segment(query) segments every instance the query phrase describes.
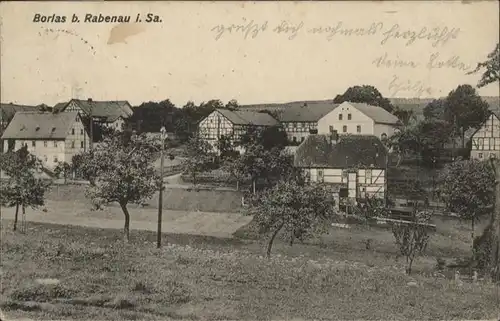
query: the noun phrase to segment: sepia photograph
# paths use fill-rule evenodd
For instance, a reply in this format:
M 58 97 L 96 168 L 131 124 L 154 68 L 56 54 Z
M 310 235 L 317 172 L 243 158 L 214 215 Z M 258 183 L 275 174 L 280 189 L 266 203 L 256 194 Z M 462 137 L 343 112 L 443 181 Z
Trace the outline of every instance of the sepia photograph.
M 428 1 L 141 1 L 2 1 L 0 7 L 0 321 L 89 320 L 297 320 L 500 320 L 500 3 L 496 1 Z

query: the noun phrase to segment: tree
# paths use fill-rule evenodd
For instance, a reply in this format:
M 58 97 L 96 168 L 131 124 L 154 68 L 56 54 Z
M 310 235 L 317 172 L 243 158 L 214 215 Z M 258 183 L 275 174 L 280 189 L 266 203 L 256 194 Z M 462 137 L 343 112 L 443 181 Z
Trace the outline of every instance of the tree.
M 91 199 L 96 209 L 100 209 L 104 204 L 115 202 L 119 204 L 124 215 L 125 220 L 123 233 L 125 242 L 129 242 L 130 218 L 128 204 L 143 204 L 146 200 L 150 199 L 161 186 L 161 179 L 156 172 L 154 166 L 156 143 L 142 135 L 129 136 L 123 133 L 105 138 L 102 144 L 97 146 L 83 157 L 84 167 L 93 184 L 89 185 L 86 191 L 86 196 Z
M 494 201 L 494 196 L 495 176 L 490 165 L 487 161 L 467 160 L 460 160 L 447 165 L 440 175 L 440 191 L 441 197 L 447 205 L 448 209 L 458 214 L 462 219 L 471 221 L 471 236 L 473 242 L 474 236 L 475 223 L 484 215 L 492 212 Z
M 477 86 L 479 88 L 483 87 L 500 80 L 500 43 L 497 43 L 495 49 L 487 56 L 487 60 L 480 62 L 474 70 L 468 73 L 469 74 L 477 73 L 481 70 L 484 70 L 481 78 Z
M 480 97 L 472 86 L 468 85 L 461 85 L 449 93 L 446 99 L 446 105 L 445 120 L 454 125 L 457 131 L 461 131 L 462 139 L 464 132 L 471 128 L 478 128 L 482 125 L 489 115 L 488 104 Z
M 35 177 L 35 172 L 41 168 L 41 162 L 33 155 L 29 153 L 26 146 L 17 151 L 2 154 L 0 160 L 0 168 L 9 176 L 7 180 L 1 182 L 2 188 L 1 187 L 0 200 L 1 204 L 10 207 L 16 206 L 13 230 L 17 230 L 18 216 L 20 207 L 24 218 L 26 206 L 35 209 L 45 204 L 45 192 L 50 188 L 50 183 L 44 181 L 43 179 Z
M 434 100 L 427 104 L 424 108 L 424 109 L 423 113 L 426 120 L 445 120 L 445 115 L 447 107 L 446 100 L 444 99 L 434 99 Z
M 354 86 L 347 89 L 345 93 L 341 95 L 337 95 L 334 99 L 333 103 L 341 103 L 347 101 L 353 102 L 366 103 L 372 105 L 381 107 L 388 111 L 392 113 L 394 109 L 394 107 L 389 99 L 383 97 L 379 90 L 373 86 L 369 85 L 363 85 L 361 86 Z
M 227 136 L 221 135 L 218 140 L 217 143 L 217 149 L 219 152 L 219 156 L 221 161 L 224 161 L 229 159 L 233 159 L 239 156 L 239 154 L 235 149 L 231 140 L 229 136 Z
M 215 156 L 211 145 L 201 137 L 201 134 L 197 133 L 189 139 L 187 143 L 187 156 L 185 165 L 187 170 L 191 175 L 193 179 L 193 184 L 196 185 L 196 180 L 197 174 L 206 170 L 210 168 L 210 166 L 213 162 L 214 156 Z
M 395 106 L 393 112 L 394 115 L 400 120 L 403 125 L 409 125 L 411 121 L 415 118 L 414 111 L 412 110 L 406 110 L 402 109 L 397 106 Z
M 54 173 L 56 176 L 57 177 L 61 177 L 61 175 L 64 179 L 64 182 L 66 185 L 67 179 L 70 175 L 73 169 L 72 165 L 71 165 L 66 162 L 58 162 L 55 168 L 54 169 Z
M 260 229 L 260 234 L 271 234 L 267 248 L 267 257 L 270 258 L 274 240 L 280 231 L 284 231 L 284 237 L 289 240 L 292 246 L 294 239 L 302 239 L 306 237 L 318 232 L 324 232 L 332 221 L 335 214 L 334 209 L 334 200 L 331 192 L 323 185 L 301 185 L 294 180 L 284 180 L 279 182 L 271 188 L 263 191 L 255 195 L 250 202 L 250 214 L 254 215 L 254 219 Z
M 237 110 L 239 106 L 239 105 L 237 101 L 238 100 L 233 99 L 229 101 L 228 102 L 225 107 L 226 109 L 233 110 Z
M 403 221 L 390 223 L 395 242 L 399 249 L 401 255 L 405 256 L 407 265 L 406 270 L 407 275 L 411 274 L 412 265 L 416 255 L 421 254 L 425 251 L 429 238 L 429 228 L 428 224 L 430 221 L 432 213 L 426 210 L 419 209 L 419 207 L 415 205 L 410 221 L 404 222 Z

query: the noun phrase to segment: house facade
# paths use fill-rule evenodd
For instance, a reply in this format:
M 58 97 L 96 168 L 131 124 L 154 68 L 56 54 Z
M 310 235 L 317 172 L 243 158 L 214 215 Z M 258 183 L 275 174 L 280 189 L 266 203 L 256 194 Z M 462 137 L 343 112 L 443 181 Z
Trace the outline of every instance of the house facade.
M 488 118 L 476 132 L 472 136 L 472 143 L 470 157 L 471 159 L 475 159 L 482 160 L 494 157 L 500 158 L 500 113 L 492 112 Z
M 381 107 L 360 103 L 345 102 L 340 104 L 334 109 L 323 117 L 318 122 L 318 134 L 327 134 L 336 131 L 341 135 L 347 134 L 356 135 L 373 135 L 381 139 L 387 138 L 393 135 L 398 129 L 400 123 L 398 118 Z
M 373 197 L 382 199 L 386 198 L 386 177 L 388 152 L 380 139 L 373 135 L 338 135 L 334 133 L 330 135 L 310 135 L 303 143 L 299 145 L 295 153 L 294 165 L 304 170 L 305 175 L 310 182 L 323 183 L 333 186 L 337 191 L 335 195 L 338 200 L 337 205 L 347 201 L 355 204 L 357 200 Z
M 198 127 L 199 134 L 216 150 L 219 139 L 223 137 L 228 137 L 232 144 L 236 144 L 240 141 L 241 137 L 250 127 L 259 128 L 271 127 L 279 125 L 278 121 L 268 114 L 267 113 L 247 111 L 234 111 L 223 109 L 217 109 L 199 122 Z M 239 151 L 242 152 L 241 148 Z
M 268 105 L 262 105 L 244 106 L 240 109 L 253 110 L 266 110 L 276 115 L 276 118 L 280 123 L 286 133 L 289 144 L 289 146 L 297 146 L 302 142 L 313 132 L 317 131 L 319 120 L 338 106 L 338 104 L 334 104 L 330 101 L 313 101 L 309 102 L 294 102 L 282 104 Z
M 3 134 L 2 139 L 4 146 L 4 150 L 10 150 L 15 151 L 26 145 L 29 152 L 41 160 L 44 167 L 51 169 L 55 168 L 59 162 L 65 162 L 70 163 L 73 156 L 82 152 L 87 151 L 90 147 L 90 139 L 80 117 L 79 112 L 74 112 L 57 113 L 43 112 L 17 112 L 14 117 Z
M 54 112 L 78 112 L 87 117 L 92 117 L 93 121 L 101 124 L 105 127 L 117 130 L 122 130 L 124 126 L 125 121 L 133 115 L 133 110 L 130 104 L 126 101 L 95 101 L 91 99 L 83 100 L 73 99 L 68 102 L 56 104 L 54 107 Z

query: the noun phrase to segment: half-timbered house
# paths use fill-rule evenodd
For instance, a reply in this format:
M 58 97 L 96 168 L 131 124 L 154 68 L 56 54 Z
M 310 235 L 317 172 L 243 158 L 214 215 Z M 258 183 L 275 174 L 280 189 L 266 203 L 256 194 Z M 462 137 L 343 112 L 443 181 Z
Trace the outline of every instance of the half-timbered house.
M 241 111 L 235 111 L 223 109 L 217 109 L 198 123 L 198 130 L 201 136 L 217 151 L 217 142 L 223 137 L 228 137 L 233 144 L 237 145 L 241 137 L 250 127 L 261 128 L 266 127 L 279 126 L 279 122 L 268 114 L 263 112 Z
M 500 158 L 500 112 L 492 112 L 488 118 L 476 132 L 472 136 L 471 159 L 476 159 L 481 160 L 494 157 Z
M 386 189 L 386 176 L 388 151 L 379 138 L 372 135 L 338 135 L 334 132 L 326 135 L 322 134 L 308 136 L 303 143 L 299 145 L 295 153 L 294 166 L 303 169 L 307 178 L 311 182 L 318 182 L 328 184 L 336 187 L 336 195 L 341 203 L 347 200 L 353 203 L 360 199 L 365 199 L 369 197 L 385 198 Z M 340 197 L 344 193 L 346 197 Z

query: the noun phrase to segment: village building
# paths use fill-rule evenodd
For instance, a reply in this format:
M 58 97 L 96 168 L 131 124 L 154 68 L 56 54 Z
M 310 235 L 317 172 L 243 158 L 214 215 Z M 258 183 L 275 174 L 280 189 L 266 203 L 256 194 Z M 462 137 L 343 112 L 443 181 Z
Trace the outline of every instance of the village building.
M 386 177 L 388 153 L 386 148 L 378 137 L 371 135 L 338 135 L 334 132 L 327 135 L 322 134 L 310 135 L 296 149 L 294 157 L 294 167 L 302 168 L 309 182 L 324 183 L 333 188 L 333 192 L 337 199 L 337 204 L 349 202 L 354 205 L 358 200 L 373 197 L 385 200 L 387 187 Z
M 218 142 L 222 137 L 228 137 L 232 144 L 236 144 L 239 142 L 242 135 L 247 132 L 250 127 L 258 128 L 262 128 L 275 126 L 279 126 L 279 122 L 268 114 L 263 112 L 243 111 L 236 111 L 224 109 L 216 109 L 206 117 L 199 122 L 198 127 L 199 134 L 216 150 Z M 241 148 L 236 148 L 241 152 Z
M 125 121 L 133 115 L 133 110 L 130 104 L 126 101 L 95 101 L 91 99 L 83 100 L 73 99 L 68 102 L 63 103 L 59 103 L 54 106 L 54 112 L 71 112 L 76 111 L 83 114 L 81 116 L 91 117 L 94 122 L 101 124 L 106 127 L 121 131 L 124 127 Z
M 373 135 L 381 139 L 385 139 L 392 136 L 398 129 L 400 122 L 397 117 L 384 109 L 380 107 L 370 105 L 363 103 L 343 102 L 323 117 L 318 122 L 318 134 L 327 134 L 336 131 L 341 135 L 345 134 L 360 135 Z
M 327 114 L 336 108 L 339 104 L 334 104 L 330 101 L 323 101 L 313 102 L 295 102 L 278 105 L 258 105 L 243 107 L 241 109 L 250 110 L 256 110 L 257 108 L 261 110 L 266 110 L 272 113 L 281 124 L 287 135 L 287 138 L 290 146 L 297 146 L 302 142 L 312 133 L 317 132 L 318 121 Z
M 473 159 L 482 160 L 490 158 L 500 158 L 500 112 L 496 111 L 496 110 L 491 112 L 490 116 L 472 136 L 472 142 L 471 147 L 470 158 Z
M 42 112 L 17 112 L 2 135 L 2 141 L 4 145 L 4 150 L 15 151 L 26 145 L 29 152 L 41 160 L 44 167 L 48 169 L 53 169 L 60 162 L 64 162 L 71 163 L 73 156 L 80 153 L 88 150 L 90 146 L 90 141 L 89 136 L 78 112 L 73 111 L 71 112 L 58 113 Z

